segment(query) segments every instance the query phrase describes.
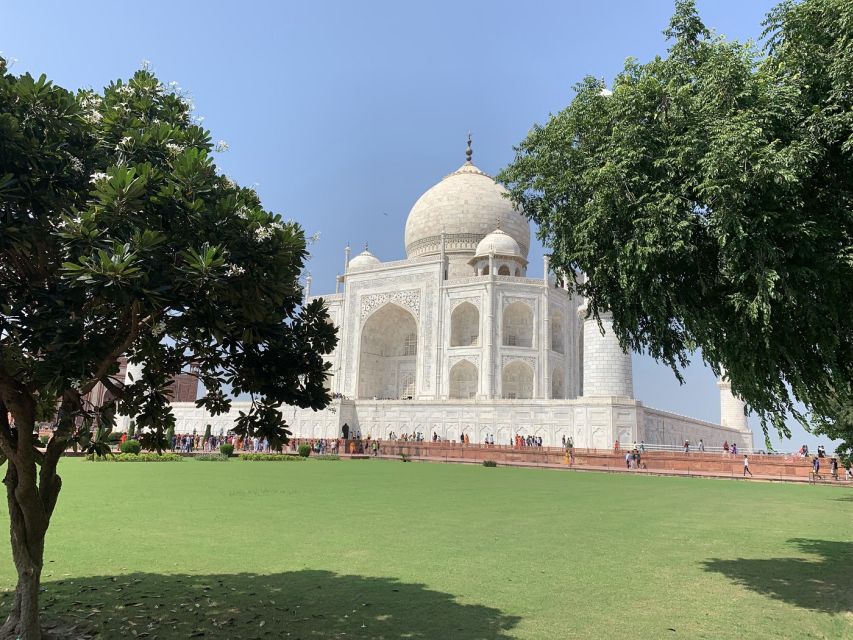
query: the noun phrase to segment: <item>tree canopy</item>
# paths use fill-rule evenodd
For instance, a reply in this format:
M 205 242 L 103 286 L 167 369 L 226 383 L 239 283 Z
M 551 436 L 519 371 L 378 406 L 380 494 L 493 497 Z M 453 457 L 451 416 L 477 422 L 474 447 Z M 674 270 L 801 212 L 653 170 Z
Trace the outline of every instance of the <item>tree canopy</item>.
M 216 169 L 210 133 L 194 120 L 189 101 L 145 68 L 99 92 L 88 90 L 75 93 L 28 74 L 13 76 L 0 58 L 0 441 L 0 451 L 8 463 L 6 481 L 19 586 L 10 616 L 0 633 L 38 638 L 36 602 L 44 539 L 61 485 L 56 469 L 58 458 L 72 441 L 92 452 L 102 452 L 117 411 L 134 417 L 143 445 L 160 449 L 174 420 L 169 403 L 171 378 L 192 365 L 207 392 L 196 404 L 215 414 L 229 410 L 231 394 L 251 393 L 252 407 L 235 422 L 236 433 L 266 437 L 274 448 L 286 440 L 289 431 L 279 407 L 282 403 L 321 409 L 331 400 L 324 385 L 329 366 L 323 359 L 336 346 L 337 336 L 320 299 L 304 305 L 299 278 L 308 251 L 302 227 L 264 209 L 255 191 L 239 186 Z M 46 404 L 58 407 L 57 427 L 44 450 L 33 433 L 37 410 Z M 121 354 L 143 367 L 141 378 L 126 386 L 114 378 Z M 84 397 L 100 381 L 114 399 L 101 406 L 88 406 Z
M 591 76 L 581 81 L 569 106 L 532 130 L 516 149 L 516 159 L 498 175 L 538 228 L 540 237 L 552 252 L 551 265 L 589 299 L 592 315 L 612 310 L 614 329 L 625 348 L 643 351 L 668 364 L 677 376 L 696 349 L 718 376 L 724 366 L 733 388 L 761 418 L 765 433 L 772 424 L 784 435 L 790 435 L 784 419 L 789 414 L 846 442 L 841 449 L 853 447 L 853 424 L 850 420 L 853 372 L 853 248 L 853 4 L 846 0 L 809 0 L 781 3 L 766 18 L 763 46 L 727 40 L 707 30 L 692 1 L 680 0 L 667 31 L 668 53 L 643 64 L 630 58 L 609 89 Z M 797 400 L 805 404 L 808 414 L 797 412 Z

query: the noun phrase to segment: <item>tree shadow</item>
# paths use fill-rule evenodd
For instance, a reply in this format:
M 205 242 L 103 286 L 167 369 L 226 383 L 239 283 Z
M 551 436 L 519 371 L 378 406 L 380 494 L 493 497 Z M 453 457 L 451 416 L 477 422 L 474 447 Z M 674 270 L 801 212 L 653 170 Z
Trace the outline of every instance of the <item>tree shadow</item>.
M 498 640 L 511 637 L 505 633 L 516 626 L 521 619 L 486 606 L 459 603 L 453 595 L 427 589 L 424 585 L 404 583 L 394 579 L 341 574 L 325 571 L 307 570 L 274 574 L 168 575 L 137 573 L 113 577 L 95 576 L 45 583 L 41 597 L 42 617 L 47 627 L 61 623 L 64 637 L 90 638 L 172 638 L 263 639 L 282 638 L 299 639 L 332 638 L 486 640 Z M 12 599 L 10 592 L 2 595 L 2 613 L 4 618 Z
M 790 539 L 789 543 L 797 547 L 801 552 L 818 556 L 815 560 L 796 558 L 746 559 L 712 559 L 704 562 L 705 570 L 722 573 L 741 586 L 766 596 L 787 602 L 802 608 L 833 614 L 853 612 L 853 583 L 850 579 L 849 568 L 853 562 L 853 543 L 833 541 L 802 539 Z

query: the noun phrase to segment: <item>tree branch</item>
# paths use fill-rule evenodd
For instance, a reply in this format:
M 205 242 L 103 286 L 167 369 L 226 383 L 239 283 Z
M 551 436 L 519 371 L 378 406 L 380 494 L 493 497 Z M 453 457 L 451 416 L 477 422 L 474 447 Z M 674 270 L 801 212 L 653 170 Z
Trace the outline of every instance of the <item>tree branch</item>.
M 125 351 L 130 347 L 137 336 L 140 323 L 139 314 L 140 308 L 140 304 L 139 300 L 135 300 L 132 304 L 130 310 L 130 328 L 125 338 L 118 343 L 101 362 L 98 366 L 92 379 L 80 388 L 81 395 L 84 395 L 93 389 L 98 382 L 103 382 L 102 378 L 105 378 L 107 373 L 112 366 Z

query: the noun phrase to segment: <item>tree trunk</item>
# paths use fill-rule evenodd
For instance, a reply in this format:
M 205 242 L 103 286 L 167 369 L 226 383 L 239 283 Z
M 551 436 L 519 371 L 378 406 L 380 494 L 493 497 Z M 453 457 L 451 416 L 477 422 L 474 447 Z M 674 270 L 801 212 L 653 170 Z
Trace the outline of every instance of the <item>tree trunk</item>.
M 0 639 L 42 640 L 39 618 L 38 598 L 43 560 L 44 540 L 47 527 L 43 519 L 44 513 L 35 483 L 34 468 L 32 473 L 19 474 L 13 463 L 9 459 L 5 480 L 10 518 L 10 527 L 12 554 L 18 575 L 18 581 L 12 606 L 9 615 L 0 630 Z M 44 527 L 37 524 L 44 522 Z

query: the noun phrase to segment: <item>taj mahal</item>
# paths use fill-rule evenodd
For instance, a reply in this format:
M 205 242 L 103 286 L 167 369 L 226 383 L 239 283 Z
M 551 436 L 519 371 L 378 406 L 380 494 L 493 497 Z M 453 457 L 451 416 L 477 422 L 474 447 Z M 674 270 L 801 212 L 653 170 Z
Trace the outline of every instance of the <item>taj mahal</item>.
M 555 446 L 571 436 L 576 447 L 610 448 L 615 441 L 678 446 L 687 440 L 720 447 L 726 440 L 748 453 L 754 445 L 742 402 L 732 394 L 728 381 L 719 381 L 721 425 L 647 407 L 634 396 L 631 354 L 623 352 L 605 314 L 599 322 L 586 316 L 586 301 L 566 288 L 550 270 L 546 255 L 541 278 L 530 276 L 528 259 L 531 237 L 529 223 L 506 196 L 506 190 L 472 162 L 470 137 L 465 162 L 416 199 L 405 224 L 405 260 L 384 262 L 366 249 L 353 257 L 346 247 L 343 272 L 338 276 L 334 295 L 312 296 L 309 276 L 305 298 L 322 298 L 339 333 L 338 347 L 329 357 L 331 404 L 322 411 L 284 407 L 283 412 L 295 437 L 339 438 L 345 424 L 350 433 L 384 439 L 393 433 L 421 433 L 427 439 L 457 440 L 465 433 L 473 443 L 509 444 L 515 434 L 539 436 L 545 445 Z M 201 431 L 209 423 L 216 432 L 227 431 L 246 402 L 235 401 L 231 413 L 212 418 L 189 402 L 173 402 L 179 432 Z

